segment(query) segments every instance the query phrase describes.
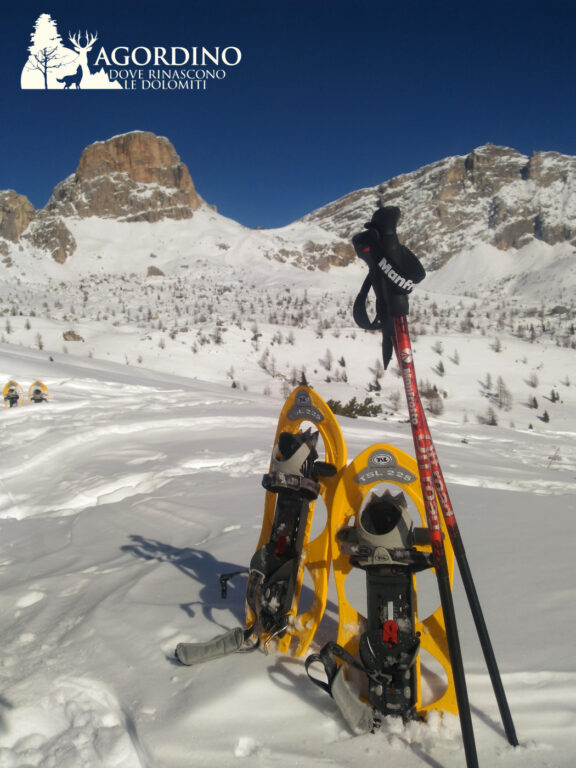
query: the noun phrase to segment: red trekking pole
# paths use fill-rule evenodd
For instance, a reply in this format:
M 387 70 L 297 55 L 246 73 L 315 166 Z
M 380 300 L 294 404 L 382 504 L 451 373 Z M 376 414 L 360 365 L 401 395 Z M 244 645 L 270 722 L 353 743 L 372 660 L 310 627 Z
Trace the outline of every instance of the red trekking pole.
M 368 330 L 381 330 L 384 368 L 388 366 L 394 348 L 403 379 L 425 507 L 446 630 L 468 768 L 472 768 L 478 764 L 463 664 L 439 518 L 438 500 L 453 547 L 487 664 L 508 740 L 514 746 L 518 744 L 513 723 L 477 594 L 418 390 L 407 320 L 409 309 L 408 297 L 414 286 L 425 277 L 425 271 L 414 254 L 399 242 L 395 229 L 401 212 L 397 207 L 384 207 L 375 212 L 365 231 L 355 236 L 353 241 L 357 254 L 368 264 L 369 273 L 354 304 L 354 317 L 359 326 Z M 376 316 L 374 320 L 367 318 L 366 299 L 371 288 L 376 295 Z
M 394 318 L 395 335 L 394 344 L 397 359 L 403 378 L 409 406 L 413 437 L 419 468 L 423 463 L 430 468 L 432 485 L 437 495 L 466 593 L 496 698 L 507 739 L 512 746 L 518 746 L 517 736 L 496 660 L 460 533 L 430 432 L 417 387 L 407 320 L 405 316 Z

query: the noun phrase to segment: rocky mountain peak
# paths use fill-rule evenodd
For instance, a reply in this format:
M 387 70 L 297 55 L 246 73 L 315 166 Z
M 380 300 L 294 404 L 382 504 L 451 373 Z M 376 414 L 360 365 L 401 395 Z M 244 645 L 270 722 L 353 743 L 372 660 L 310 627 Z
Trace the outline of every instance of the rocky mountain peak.
M 361 228 L 379 202 L 385 205 L 398 205 L 402 211 L 399 233 L 406 244 L 423 258 L 429 268 L 439 267 L 455 255 L 480 243 L 487 243 L 501 250 L 518 249 L 535 239 L 554 245 L 565 241 L 576 245 L 576 158 L 553 152 L 537 152 L 529 157 L 511 148 L 487 144 L 463 156 L 450 157 L 409 173 L 398 176 L 375 187 L 354 192 L 307 216 L 303 220 L 315 223 L 347 239 Z
M 136 131 L 90 145 L 82 153 L 76 172 L 58 184 L 44 209 L 37 212 L 27 198 L 12 191 L 0 192 L 0 253 L 7 258 L 10 251 L 10 242 L 17 243 L 22 239 L 35 247 L 50 254 L 55 261 L 63 264 L 76 250 L 77 244 L 65 221 L 67 217 L 76 218 L 101 217 L 126 222 L 154 222 L 164 219 L 189 219 L 203 203 L 195 188 L 187 167 L 181 160 L 169 140 L 149 132 Z
M 77 182 L 115 173 L 127 173 L 134 182 L 158 183 L 164 186 L 178 186 L 180 181 L 176 174 L 181 173 L 185 180 L 184 187 L 193 188 L 192 181 L 170 141 L 164 137 L 159 137 L 150 132 L 136 131 L 89 145 L 82 153 L 76 173 Z
M 136 131 L 90 145 L 82 153 L 76 173 L 57 186 L 45 209 L 52 215 L 86 217 L 91 216 L 112 217 L 122 221 L 157 221 L 164 218 L 180 219 L 192 217 L 203 201 L 197 193 L 188 169 L 181 161 L 169 140 L 149 132 Z

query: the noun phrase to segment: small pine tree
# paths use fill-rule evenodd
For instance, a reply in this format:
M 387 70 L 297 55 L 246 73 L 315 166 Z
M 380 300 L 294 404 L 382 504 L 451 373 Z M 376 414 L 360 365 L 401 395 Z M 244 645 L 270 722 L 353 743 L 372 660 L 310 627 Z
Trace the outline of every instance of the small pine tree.
M 429 412 L 433 415 L 440 416 L 444 411 L 444 404 L 443 399 L 438 392 L 436 395 L 428 400 L 428 408 Z
M 505 384 L 502 377 L 500 376 L 497 382 L 497 390 L 496 401 L 499 408 L 506 411 L 511 410 L 512 406 L 512 396 Z
M 498 420 L 495 412 L 493 408 L 489 407 L 486 414 L 485 423 L 491 426 L 498 426 Z
M 364 416 L 373 417 L 379 415 L 382 411 L 382 406 L 378 404 L 373 404 L 373 399 L 369 397 L 365 398 L 364 403 L 359 403 L 355 396 L 347 403 L 342 405 L 341 401 L 329 400 L 326 402 L 334 414 L 345 416 L 351 418 L 356 418 L 359 416 Z

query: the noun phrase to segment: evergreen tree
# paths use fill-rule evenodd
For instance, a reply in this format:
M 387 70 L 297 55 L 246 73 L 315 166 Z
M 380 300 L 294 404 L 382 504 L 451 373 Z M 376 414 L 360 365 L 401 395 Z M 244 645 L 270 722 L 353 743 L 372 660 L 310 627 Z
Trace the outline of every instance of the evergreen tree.
M 505 384 L 503 378 L 499 375 L 497 383 L 497 388 L 496 401 L 499 408 L 503 410 L 510 410 L 512 406 L 512 396 Z
M 498 420 L 495 412 L 493 408 L 489 407 L 486 415 L 485 422 L 487 425 L 494 426 L 498 426 Z
M 69 49 L 64 46 L 58 30 L 56 21 L 48 13 L 43 13 L 37 19 L 34 26 L 34 30 L 31 35 L 31 44 L 28 49 L 30 54 L 28 61 L 25 67 L 25 71 L 37 71 L 41 73 L 45 89 L 48 89 L 48 78 L 49 70 L 56 69 L 66 66 L 73 61 L 75 54 Z

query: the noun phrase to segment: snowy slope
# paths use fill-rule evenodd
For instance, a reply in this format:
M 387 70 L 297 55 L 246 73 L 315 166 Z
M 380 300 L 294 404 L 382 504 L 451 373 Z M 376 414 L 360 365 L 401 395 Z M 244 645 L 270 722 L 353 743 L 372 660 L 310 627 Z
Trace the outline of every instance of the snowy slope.
M 258 537 L 263 499 L 259 476 L 266 470 L 281 400 L 167 373 L 67 355 L 0 346 L 0 381 L 17 375 L 23 386 L 39 377 L 51 387 L 51 403 L 0 411 L 0 527 L 2 679 L 0 765 L 21 768 L 70 768 L 102 766 L 124 768 L 185 768 L 247 763 L 271 767 L 285 760 L 305 768 L 321 765 L 351 768 L 366 760 L 407 768 L 422 764 L 455 768 L 465 764 L 457 718 L 450 717 L 405 726 L 390 720 L 374 735 L 351 737 L 329 698 L 307 681 L 302 661 L 255 652 L 188 669 L 175 664 L 172 651 L 178 641 L 206 639 L 242 621 L 243 587 L 231 588 L 227 602 L 220 599 L 217 576 L 247 565 Z M 458 579 L 455 597 L 481 765 L 509 768 L 567 768 L 573 764 L 576 727 L 574 632 L 573 542 L 576 534 L 574 424 L 549 425 L 540 432 L 431 420 L 432 427 L 503 676 L 520 742 L 514 751 L 505 740 L 480 649 Z M 386 441 L 411 452 L 408 426 L 400 420 L 341 419 L 351 458 L 371 443 Z M 336 609 L 333 596 L 320 632 L 322 641 L 334 635 Z
M 154 222 L 127 222 L 112 218 L 90 217 L 60 217 L 77 242 L 77 250 L 63 263 L 55 263 L 46 252 L 33 246 L 24 237 L 17 243 L 2 241 L 6 253 L 0 264 L 0 280 L 17 279 L 32 283 L 45 277 L 66 281 L 99 274 L 131 274 L 145 275 L 148 266 L 154 266 L 168 273 L 178 274 L 180 270 L 194 269 L 197 258 L 207 259 L 217 266 L 233 264 L 237 269 L 255 268 L 257 274 L 271 268 L 271 262 L 282 264 L 299 263 L 303 258 L 308 243 L 312 242 L 320 248 L 326 247 L 329 252 L 334 245 L 343 243 L 340 238 L 316 225 L 296 222 L 286 227 L 269 230 L 250 229 L 221 215 L 207 205 L 202 205 L 191 219 L 166 219 Z
M 540 241 L 534 241 L 518 250 L 501 251 L 486 243 L 464 250 L 448 262 L 442 269 L 430 273 L 426 283 L 428 289 L 443 293 L 457 295 L 466 293 L 475 295 L 518 297 L 528 301 L 540 301 L 551 305 L 556 302 L 572 303 L 576 284 L 576 267 L 575 248 L 567 242 L 553 246 Z

